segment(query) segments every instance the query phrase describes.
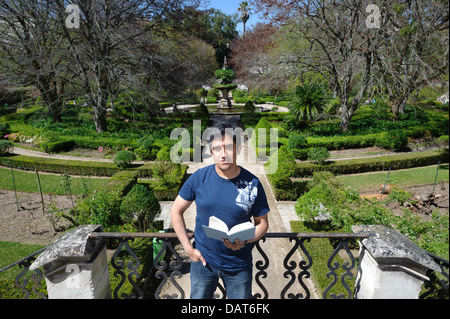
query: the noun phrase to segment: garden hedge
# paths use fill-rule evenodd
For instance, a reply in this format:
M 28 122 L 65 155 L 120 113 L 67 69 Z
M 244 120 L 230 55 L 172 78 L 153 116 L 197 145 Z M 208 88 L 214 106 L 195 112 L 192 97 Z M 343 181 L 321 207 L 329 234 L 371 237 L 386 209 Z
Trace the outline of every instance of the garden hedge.
M 274 174 L 268 174 L 267 176 L 273 188 L 276 200 L 294 201 L 307 190 L 308 179 L 296 180 L 294 178 L 308 178 L 312 176 L 315 171 L 329 171 L 336 175 L 363 173 L 375 171 L 386 171 L 390 168 L 394 170 L 433 165 L 439 162 L 443 163 L 449 161 L 449 156 L 448 149 L 435 151 L 417 152 L 397 155 L 376 157 L 355 159 L 330 162 L 324 165 L 320 165 L 308 162 L 296 162 L 295 168 L 292 164 L 294 160 L 292 154 L 286 151 L 286 146 L 282 146 L 276 156 L 278 156 L 278 168 Z M 270 160 L 266 165 L 267 168 L 274 164 Z
M 0 164 L 8 167 L 12 166 L 13 168 L 25 170 L 36 170 L 44 172 L 55 173 L 62 174 L 66 172 L 70 175 L 91 176 L 112 176 L 122 170 L 113 163 L 97 162 L 86 162 L 74 160 L 66 160 L 46 158 L 35 157 L 23 155 L 10 155 L 8 156 L 0 156 Z M 140 178 L 152 176 L 152 163 L 146 164 L 137 164 L 133 165 L 127 170 L 137 171 Z M 183 165 L 182 171 L 184 175 L 187 169 L 186 165 Z
M 419 152 L 415 152 L 397 155 L 363 158 L 335 161 L 320 165 L 309 162 L 297 162 L 297 167 L 293 177 L 308 177 L 313 175 L 314 171 L 329 171 L 336 175 L 355 174 L 360 173 L 380 171 L 386 171 L 390 168 L 393 170 L 405 169 L 417 167 L 433 165 L 439 163 L 448 162 L 449 158 L 448 149 L 447 150 L 443 150 Z

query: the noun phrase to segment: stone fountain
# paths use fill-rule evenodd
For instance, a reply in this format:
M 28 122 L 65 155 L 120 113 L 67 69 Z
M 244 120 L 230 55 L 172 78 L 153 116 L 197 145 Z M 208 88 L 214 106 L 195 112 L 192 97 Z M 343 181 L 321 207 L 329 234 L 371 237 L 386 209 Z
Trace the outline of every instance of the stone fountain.
M 212 85 L 214 88 L 220 90 L 222 94 L 222 98 L 219 103 L 218 108 L 225 108 L 232 109 L 233 107 L 229 95 L 230 92 L 238 87 L 238 85 L 231 83 L 235 76 L 235 74 L 233 70 L 227 68 L 226 56 L 223 69 L 219 69 L 215 71 L 216 78 L 220 79 L 220 82 Z

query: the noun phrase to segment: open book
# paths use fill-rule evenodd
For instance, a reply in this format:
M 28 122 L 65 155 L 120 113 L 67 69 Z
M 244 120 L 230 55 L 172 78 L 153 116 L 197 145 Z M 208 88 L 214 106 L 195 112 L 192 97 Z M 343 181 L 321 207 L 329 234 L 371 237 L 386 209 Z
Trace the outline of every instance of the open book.
M 247 222 L 239 224 L 233 227 L 229 231 L 226 224 L 222 220 L 212 215 L 209 219 L 209 226 L 203 225 L 203 229 L 208 237 L 222 241 L 222 239 L 227 239 L 234 244 L 236 238 L 237 239 L 242 242 L 251 239 L 255 238 L 255 226 L 251 222 Z

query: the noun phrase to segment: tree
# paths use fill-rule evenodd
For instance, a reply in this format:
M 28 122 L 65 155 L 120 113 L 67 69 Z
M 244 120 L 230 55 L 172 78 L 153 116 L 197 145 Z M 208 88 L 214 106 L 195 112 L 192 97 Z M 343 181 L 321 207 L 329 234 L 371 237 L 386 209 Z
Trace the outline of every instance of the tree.
M 184 32 L 187 32 L 213 46 L 216 52 L 216 60 L 220 68 L 223 67 L 224 58 L 229 56 L 230 52 L 229 44 L 239 35 L 236 29 L 239 19 L 238 14 L 228 15 L 216 9 L 210 9 L 208 10 L 191 12 L 183 16 L 180 21 L 174 21 L 174 27 Z
M 272 15 L 275 21 L 282 22 L 289 31 L 292 37 L 297 37 L 301 39 L 302 45 L 293 51 L 290 57 L 290 63 L 305 72 L 313 71 L 322 75 L 336 92 L 340 99 L 341 109 L 341 130 L 346 131 L 349 127 L 350 120 L 367 90 L 372 75 L 373 59 L 373 53 L 377 48 L 377 42 L 373 41 L 371 30 L 367 30 L 365 24 L 366 17 L 365 10 L 367 1 L 359 0 L 324 1 L 310 0 L 299 0 L 287 2 L 282 2 L 271 0 L 260 0 L 256 2 L 259 8 L 267 15 Z M 357 90 L 356 95 L 350 101 L 350 93 Z
M 258 23 L 252 30 L 248 31 L 246 38 L 238 38 L 233 41 L 230 46 L 231 52 L 230 66 L 236 71 L 237 77 L 245 82 L 247 86 L 253 89 L 262 89 L 270 91 L 278 91 L 285 87 L 286 78 L 283 73 L 278 70 L 279 64 L 279 56 L 272 53 L 273 47 L 279 27 L 268 24 Z
M 448 82 L 449 54 L 449 36 L 448 32 L 449 24 L 448 14 L 449 6 L 448 1 L 422 1 L 415 0 L 411 1 L 383 1 L 381 8 L 384 13 L 381 32 L 384 34 L 382 47 L 375 54 L 378 77 L 386 88 L 392 112 L 396 115 L 404 113 L 406 104 L 412 93 L 426 85 L 436 84 L 442 81 L 442 77 L 446 75 Z
M 241 20 L 243 23 L 244 27 L 243 32 L 244 38 L 246 34 L 246 24 L 250 16 L 250 8 L 247 1 L 244 1 L 240 3 L 240 8 L 239 6 L 238 11 L 241 11 Z
M 97 132 L 103 132 L 107 130 L 106 121 L 106 112 L 108 100 L 112 96 L 116 96 L 120 89 L 120 81 L 123 77 L 127 78 L 130 74 L 131 66 L 136 65 L 133 48 L 137 48 L 141 45 L 137 40 L 146 33 L 164 25 L 163 20 L 172 19 L 181 14 L 186 7 L 199 5 L 200 0 L 166 0 L 162 1 L 146 0 L 84 0 L 72 1 L 78 6 L 81 16 L 79 28 L 71 30 L 66 23 L 66 9 L 67 1 L 59 0 L 53 0 L 64 38 L 68 41 L 70 55 L 69 59 L 75 76 L 79 79 L 82 90 L 86 92 L 94 110 L 94 120 Z
M 311 121 L 317 119 L 318 115 L 323 112 L 323 110 L 329 99 L 329 95 L 326 89 L 323 85 L 314 83 L 314 84 L 305 83 L 305 84 L 298 86 L 295 91 L 295 98 L 289 106 L 291 113 L 295 116 L 297 120 Z
M 61 108 L 65 89 L 69 81 L 67 74 L 68 66 L 66 62 L 65 55 L 67 44 L 58 32 L 58 26 L 52 18 L 52 7 L 50 1 L 36 0 L 8 0 L 0 2 L 0 48 L 2 55 L 0 62 L 10 82 L 25 86 L 34 85 L 40 91 L 54 122 L 61 122 Z

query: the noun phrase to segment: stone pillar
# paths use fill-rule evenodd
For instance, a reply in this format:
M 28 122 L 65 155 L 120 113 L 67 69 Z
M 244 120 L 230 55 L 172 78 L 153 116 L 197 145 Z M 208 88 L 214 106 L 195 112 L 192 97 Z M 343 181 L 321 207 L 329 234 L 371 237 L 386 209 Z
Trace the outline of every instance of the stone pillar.
M 92 232 L 102 231 L 102 226 L 96 225 L 84 225 L 66 233 L 59 238 L 44 251 L 34 262 L 30 267 L 31 270 L 43 267 L 49 299 L 100 299 L 111 298 L 111 294 L 105 242 L 103 239 L 90 239 L 89 237 Z
M 426 252 L 420 248 L 407 237 L 397 231 L 384 226 L 377 225 L 377 226 L 352 226 L 352 232 L 366 234 L 371 237 L 361 241 L 360 248 L 359 266 L 355 290 L 355 299 L 418 299 L 420 292 L 423 283 L 430 280 L 426 275 L 427 270 L 430 269 L 439 271 L 439 267 Z

